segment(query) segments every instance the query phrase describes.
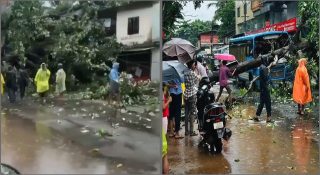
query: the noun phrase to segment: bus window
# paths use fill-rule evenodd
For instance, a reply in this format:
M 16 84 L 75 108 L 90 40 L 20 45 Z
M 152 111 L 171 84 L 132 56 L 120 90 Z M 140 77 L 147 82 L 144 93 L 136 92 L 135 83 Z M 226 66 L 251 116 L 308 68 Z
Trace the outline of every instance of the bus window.
M 229 53 L 235 56 L 238 61 L 238 62 L 242 62 L 246 60 L 246 57 L 251 55 L 250 53 L 252 46 L 250 46 L 250 43 L 242 43 L 240 44 L 233 44 L 229 46 Z

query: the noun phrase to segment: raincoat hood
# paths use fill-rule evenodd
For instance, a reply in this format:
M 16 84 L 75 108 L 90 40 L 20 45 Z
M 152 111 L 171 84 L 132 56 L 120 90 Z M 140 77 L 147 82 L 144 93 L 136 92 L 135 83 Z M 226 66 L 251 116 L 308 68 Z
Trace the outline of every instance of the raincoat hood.
M 307 62 L 306 58 L 301 58 L 299 61 L 298 59 L 299 67 L 306 66 Z
M 119 63 L 115 62 L 115 64 L 114 62 L 112 68 L 118 70 L 119 68 Z

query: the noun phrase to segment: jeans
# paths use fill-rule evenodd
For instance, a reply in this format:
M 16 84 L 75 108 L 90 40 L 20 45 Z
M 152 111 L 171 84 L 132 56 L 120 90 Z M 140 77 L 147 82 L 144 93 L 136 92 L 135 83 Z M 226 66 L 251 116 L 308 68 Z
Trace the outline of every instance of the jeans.
M 196 101 L 197 101 L 196 95 L 193 96 L 188 98 L 185 102 L 186 108 L 185 121 L 185 132 L 186 134 L 193 133 L 194 131 L 193 129 L 194 121 L 197 115 Z M 189 128 L 189 123 L 190 125 L 190 131 Z

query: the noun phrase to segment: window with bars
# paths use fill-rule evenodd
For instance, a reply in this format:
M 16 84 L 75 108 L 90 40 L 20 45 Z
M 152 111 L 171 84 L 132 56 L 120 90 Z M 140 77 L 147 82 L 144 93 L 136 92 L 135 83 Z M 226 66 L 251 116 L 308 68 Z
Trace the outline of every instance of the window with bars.
M 133 18 L 128 18 L 128 35 L 137 34 L 139 33 L 139 17 L 131 17 Z

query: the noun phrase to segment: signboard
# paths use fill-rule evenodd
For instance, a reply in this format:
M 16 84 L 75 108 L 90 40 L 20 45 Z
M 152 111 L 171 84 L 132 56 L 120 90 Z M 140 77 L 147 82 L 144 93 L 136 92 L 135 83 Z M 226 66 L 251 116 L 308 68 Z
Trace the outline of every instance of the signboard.
M 261 0 L 252 0 L 251 5 L 251 10 L 254 12 L 260 10 L 261 4 Z
M 292 32 L 297 30 L 297 18 L 292 18 L 288 20 L 278 23 L 271 25 L 265 27 L 254 31 L 246 32 L 246 34 L 252 34 L 264 32 L 269 31 L 283 31 Z
M 204 34 L 206 35 L 200 35 L 200 44 L 210 44 L 211 42 L 211 37 L 212 36 L 212 41 L 213 44 L 218 44 L 219 42 L 219 37 L 217 35 L 213 35 L 213 36 L 211 35 L 209 34 Z

